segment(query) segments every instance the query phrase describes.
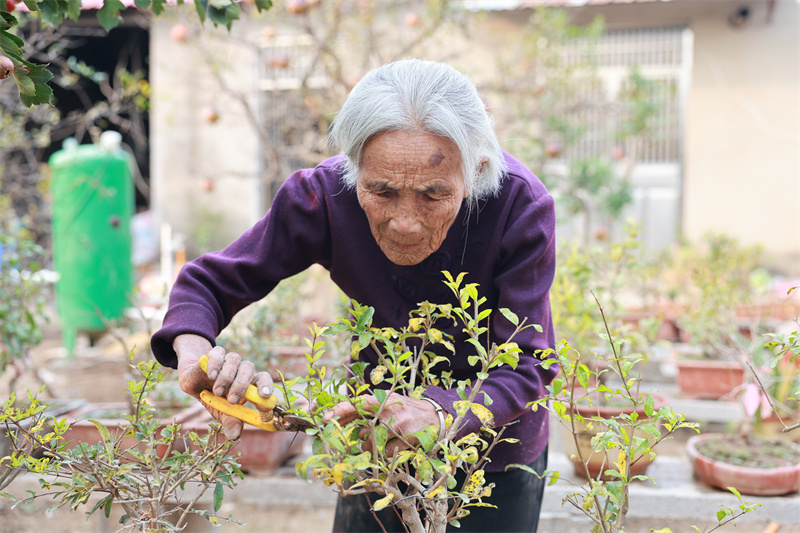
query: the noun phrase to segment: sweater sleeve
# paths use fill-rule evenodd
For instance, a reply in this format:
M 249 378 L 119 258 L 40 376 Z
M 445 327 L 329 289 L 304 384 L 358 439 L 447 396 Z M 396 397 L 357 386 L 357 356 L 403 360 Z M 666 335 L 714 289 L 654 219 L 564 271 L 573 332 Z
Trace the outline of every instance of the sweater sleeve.
M 171 291 L 169 305 L 161 329 L 154 334 L 150 344 L 156 359 L 165 366 L 176 368 L 177 358 L 172 346 L 173 339 L 182 334 L 194 334 L 204 337 L 214 345 L 217 336 L 238 311 L 266 296 L 281 280 L 303 271 L 314 263 L 326 265 L 330 252 L 329 228 L 324 197 L 320 183 L 323 171 L 318 168 L 296 172 L 286 181 L 277 194 L 269 211 L 262 219 L 223 250 L 206 254 L 186 264 L 179 274 Z
M 492 400 L 485 403 L 494 416 L 494 426 L 501 426 L 515 420 L 530 409 L 527 404 L 541 397 L 557 372 L 557 364 L 547 369 L 541 366 L 541 352 L 555 347 L 549 295 L 555 272 L 555 214 L 553 198 L 545 193 L 536 198 L 527 197 L 514 202 L 499 244 L 499 259 L 494 275 L 494 289 L 499 294 L 496 309 L 492 314 L 491 341 L 498 344 L 507 341 L 515 327 L 499 313 L 499 309 L 508 308 L 529 324 L 541 325 L 541 333 L 534 328 L 525 329 L 514 338 L 522 350 L 516 369 L 503 365 L 491 370 L 482 388 Z M 440 403 L 455 418 L 454 402 L 460 399 L 455 389 L 445 390 L 435 386 L 427 389 L 425 395 Z M 469 413 L 465 419 L 466 423 L 459 432 L 458 437 L 478 431 L 481 423 L 473 414 Z M 482 404 L 485 396 L 479 393 L 475 401 Z

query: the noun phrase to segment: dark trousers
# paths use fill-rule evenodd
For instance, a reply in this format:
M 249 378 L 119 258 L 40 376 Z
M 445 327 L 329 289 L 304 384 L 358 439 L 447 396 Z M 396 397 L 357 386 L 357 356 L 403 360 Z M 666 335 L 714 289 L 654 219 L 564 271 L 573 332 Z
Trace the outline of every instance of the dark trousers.
M 448 531 L 463 533 L 533 533 L 537 532 L 545 481 L 527 472 L 520 470 L 511 470 L 500 473 L 485 473 L 486 483 L 496 483 L 491 496 L 483 500 L 498 507 L 469 507 L 470 515 L 460 520 L 461 528 L 448 527 Z M 372 504 L 379 496 L 358 494 L 338 499 L 333 528 L 333 533 L 379 533 L 383 531 L 370 510 Z M 406 531 L 401 519 L 391 506 L 376 513 L 386 533 L 402 533 Z M 547 466 L 547 448 L 530 466 L 536 472 L 543 473 Z M 464 480 L 463 473 L 457 479 L 461 487 Z

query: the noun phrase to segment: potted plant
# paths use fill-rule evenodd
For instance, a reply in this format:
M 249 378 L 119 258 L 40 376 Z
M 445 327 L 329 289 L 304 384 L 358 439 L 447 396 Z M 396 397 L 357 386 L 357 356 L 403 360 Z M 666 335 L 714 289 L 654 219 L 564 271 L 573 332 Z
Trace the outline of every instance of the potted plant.
M 231 488 L 242 474 L 229 451 L 231 443 L 222 437 L 219 425 L 204 435 L 181 431 L 181 424 L 163 423 L 154 417 L 155 409 L 145 400 L 165 375 L 156 361 L 150 360 L 134 365 L 144 379 L 128 384 L 135 412 L 126 416 L 121 431 L 113 431 L 96 419 L 93 424 L 102 438 L 98 443 L 69 442 L 65 439 L 71 424 L 66 418 L 45 416 L 46 407 L 35 394 L 29 392 L 29 405 L 16 407 L 16 397 L 12 393 L 0 411 L 0 424 L 11 437 L 11 452 L 1 460 L 8 469 L 0 478 L 0 496 L 24 505 L 43 497 L 55 499 L 52 509 L 66 507 L 74 511 L 86 504 L 94 504 L 87 515 L 100 511 L 109 519 L 113 510 L 121 525 L 110 526 L 120 530 L 153 531 L 183 531 L 190 517 L 200 515 L 215 524 L 232 518 L 218 515 L 226 487 Z M 12 483 L 20 472 L 40 476 L 38 490 L 15 495 Z M 201 508 L 198 502 L 210 490 L 213 494 L 213 511 Z
M 751 307 L 764 287 L 756 283 L 761 249 L 754 246 L 744 247 L 730 236 L 708 234 L 699 245 L 684 244 L 669 251 L 663 260 L 666 264 L 664 275 L 665 294 L 678 309 L 676 319 L 680 342 L 674 345 L 674 356 L 677 369 L 677 385 L 686 398 L 735 400 L 735 394 L 744 384 L 744 362 L 750 358 L 750 351 L 757 348 L 758 337 L 765 332 L 766 317 L 760 315 L 742 316 L 739 310 Z
M 797 330 L 787 337 L 774 334 L 766 346 L 774 350 L 772 361 L 767 367 L 748 364 L 753 380 L 740 395 L 745 413 L 737 433 L 714 433 L 698 435 L 689 439 L 687 449 L 697 476 L 701 481 L 711 486 L 722 488 L 732 486 L 744 494 L 763 495 L 782 495 L 800 490 L 800 445 L 783 435 L 759 435 L 754 429 L 773 412 L 780 413 L 784 408 L 796 414 L 800 373 L 794 363 L 797 357 L 793 350 L 800 348 Z M 786 434 L 800 425 L 787 426 L 779 413 L 778 419 Z M 778 368 L 777 376 L 785 379 L 773 380 L 774 375 L 770 367 Z

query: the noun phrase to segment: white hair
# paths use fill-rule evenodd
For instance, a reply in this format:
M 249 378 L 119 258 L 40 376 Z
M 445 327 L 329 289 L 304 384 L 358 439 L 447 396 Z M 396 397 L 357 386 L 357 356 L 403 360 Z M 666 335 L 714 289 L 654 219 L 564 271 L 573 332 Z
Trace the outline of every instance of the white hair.
M 461 155 L 461 164 L 469 206 L 474 206 L 476 201 L 498 193 L 507 165 L 493 128 L 493 122 L 472 81 L 466 76 L 447 64 L 413 59 L 408 59 L 387 64 L 366 74 L 352 90 L 334 120 L 328 133 L 329 146 L 341 151 L 345 157 L 342 170 L 342 180 L 349 187 L 356 187 L 362 152 L 368 141 L 377 134 L 393 130 L 423 131 L 449 139 L 458 147 Z

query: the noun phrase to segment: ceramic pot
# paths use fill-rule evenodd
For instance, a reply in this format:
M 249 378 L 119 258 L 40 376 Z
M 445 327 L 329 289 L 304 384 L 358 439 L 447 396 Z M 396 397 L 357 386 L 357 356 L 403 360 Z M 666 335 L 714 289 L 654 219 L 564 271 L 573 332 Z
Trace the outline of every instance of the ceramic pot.
M 676 364 L 678 372 L 676 382 L 684 398 L 716 400 L 735 400 L 733 392 L 743 385 L 744 375 L 744 369 L 740 363 L 724 361 L 685 360 L 677 359 Z
M 238 455 L 237 461 L 243 471 L 251 475 L 272 475 L 287 461 L 301 454 L 309 437 L 303 432 L 298 433 L 281 431 L 271 432 L 245 424 L 240 438 L 231 449 L 229 453 L 235 457 Z M 210 423 L 214 420 L 208 415 L 204 415 L 182 426 L 183 429 L 196 431 L 200 435 L 208 432 Z
M 129 404 L 125 402 L 105 402 L 101 403 L 87 403 L 82 407 L 64 415 L 70 422 L 70 427 L 64 434 L 64 441 L 72 441 L 70 448 L 84 442 L 93 445 L 103 441 L 98 429 L 90 420 L 96 420 L 108 428 L 112 435 L 119 433 L 129 423 L 123 418 L 129 409 Z M 189 406 L 183 407 L 168 408 L 171 412 L 158 418 L 161 424 L 159 428 L 169 424 L 184 424 L 206 412 L 204 406 L 198 402 L 192 401 Z M 136 446 L 144 446 L 134 436 L 123 438 L 121 444 L 122 450 Z M 166 447 L 160 447 L 156 449 L 160 457 L 166 452 Z M 166 406 L 160 406 L 163 410 Z
M 702 482 L 710 486 L 722 489 L 733 486 L 742 494 L 765 496 L 785 495 L 800 490 L 800 464 L 786 467 L 770 468 L 750 468 L 721 462 L 702 455 L 697 447 L 703 440 L 719 436 L 720 434 L 709 433 L 692 436 L 687 442 L 686 449 L 691 459 L 696 477 Z

